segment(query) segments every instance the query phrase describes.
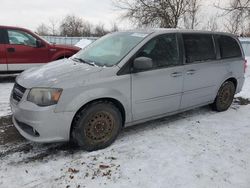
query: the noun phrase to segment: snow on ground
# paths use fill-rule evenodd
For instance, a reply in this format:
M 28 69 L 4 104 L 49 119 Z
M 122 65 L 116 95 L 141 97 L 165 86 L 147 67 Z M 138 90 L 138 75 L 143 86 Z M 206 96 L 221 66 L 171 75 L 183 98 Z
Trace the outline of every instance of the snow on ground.
M 10 113 L 9 99 L 11 92 L 11 91 L 13 87 L 13 83 L 0 83 L 0 117 L 5 116 L 10 114 L 11 112 Z
M 244 98 L 250 98 L 250 65 L 248 65 L 247 72 L 245 76 L 245 80 L 246 78 L 243 89 L 242 90 L 239 94 L 236 95 L 236 97 L 240 96 Z
M 209 107 L 205 107 L 193 110 L 173 116 L 126 128 L 112 146 L 106 149 L 94 152 L 88 152 L 82 151 L 67 144 L 36 144 L 21 139 L 17 132 L 16 134 L 17 140 L 12 140 L 0 146 L 0 187 L 45 187 L 106 187 L 110 188 L 115 187 L 135 187 L 150 188 L 183 187 L 187 188 L 214 187 L 225 187 L 250 188 L 250 105 L 240 105 L 235 102 L 229 110 L 225 112 L 219 113 L 211 111 Z M 248 73 L 243 91 L 236 96 L 241 97 L 250 98 L 250 78 Z M 7 91 L 10 86 L 0 84 L 0 87 Z M 10 126 L 7 122 L 6 127 Z M 3 98 L 2 93 L 0 97 Z

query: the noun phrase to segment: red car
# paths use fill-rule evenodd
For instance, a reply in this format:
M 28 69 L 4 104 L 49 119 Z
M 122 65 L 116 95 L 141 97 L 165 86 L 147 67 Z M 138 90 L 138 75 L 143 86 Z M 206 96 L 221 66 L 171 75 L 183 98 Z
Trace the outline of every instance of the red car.
M 70 57 L 76 53 L 81 49 L 73 46 L 51 44 L 46 41 L 34 33 L 28 30 L 23 28 L 4 26 L 0 26 L 0 72 L 19 72 L 31 67 L 38 66 L 45 64 L 52 61 Z

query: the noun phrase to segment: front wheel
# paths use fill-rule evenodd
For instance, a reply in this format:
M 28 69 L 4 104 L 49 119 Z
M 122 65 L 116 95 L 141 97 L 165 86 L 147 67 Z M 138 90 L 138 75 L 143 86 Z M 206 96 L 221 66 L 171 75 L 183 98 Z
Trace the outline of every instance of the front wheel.
M 225 81 L 227 82 L 224 82 L 219 90 L 215 100 L 213 104 L 212 103 L 212 108 L 215 110 L 219 112 L 226 111 L 231 105 L 232 104 L 235 93 L 236 88 L 235 87 L 234 83 L 230 81 Z
M 101 149 L 107 147 L 113 143 L 117 137 L 122 127 L 122 119 L 120 111 L 110 102 L 99 101 L 93 103 L 89 105 L 77 114 L 73 122 L 72 133 L 72 138 L 75 143 L 85 150 L 90 151 Z

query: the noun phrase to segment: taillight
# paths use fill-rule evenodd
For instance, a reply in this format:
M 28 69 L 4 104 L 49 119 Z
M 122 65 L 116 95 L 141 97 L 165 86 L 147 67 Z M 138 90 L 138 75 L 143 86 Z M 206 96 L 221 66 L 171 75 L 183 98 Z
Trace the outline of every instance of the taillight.
M 247 60 L 245 60 L 244 65 L 244 73 L 246 73 L 247 65 Z

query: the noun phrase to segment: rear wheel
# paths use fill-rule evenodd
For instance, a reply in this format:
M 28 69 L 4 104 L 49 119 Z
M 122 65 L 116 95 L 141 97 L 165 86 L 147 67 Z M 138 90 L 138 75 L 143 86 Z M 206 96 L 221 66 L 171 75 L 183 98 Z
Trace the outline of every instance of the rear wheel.
M 73 122 L 72 135 L 73 142 L 77 144 L 82 148 L 88 151 L 92 151 L 100 149 L 107 147 L 113 143 L 117 137 L 122 127 L 122 119 L 120 111 L 110 102 L 98 101 L 100 102 L 95 102 L 89 105 L 77 114 Z
M 227 81 L 223 83 L 223 84 L 219 90 L 219 91 L 213 104 L 212 103 L 212 108 L 218 112 L 225 111 L 231 106 L 235 93 L 236 88 L 235 87 L 234 83 L 230 81 Z

